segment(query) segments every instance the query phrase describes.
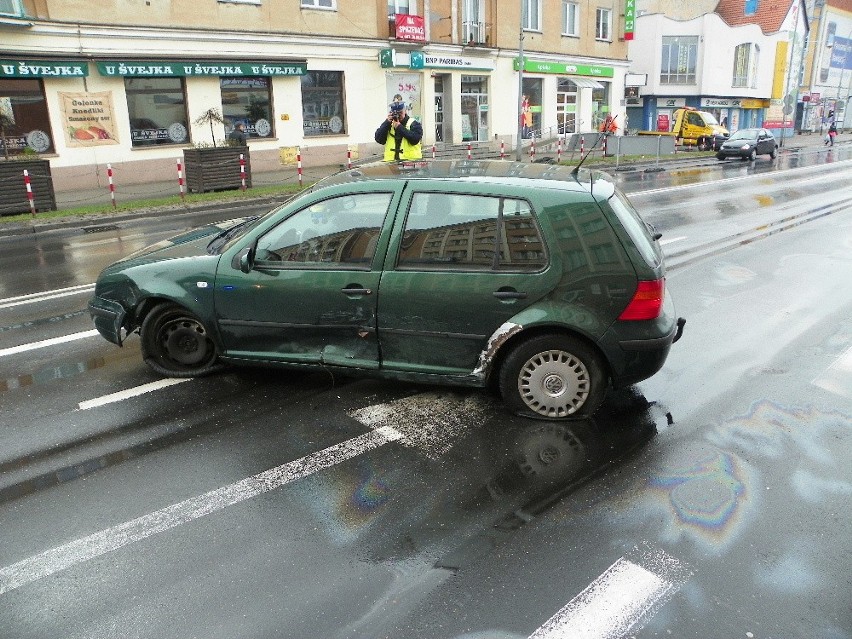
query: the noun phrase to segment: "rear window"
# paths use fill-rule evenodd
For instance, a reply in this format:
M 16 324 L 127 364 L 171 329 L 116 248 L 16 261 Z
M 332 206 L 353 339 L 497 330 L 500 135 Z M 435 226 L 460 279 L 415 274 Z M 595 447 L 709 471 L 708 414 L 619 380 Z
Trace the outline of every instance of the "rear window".
M 657 267 L 661 261 L 661 255 L 647 225 L 623 194 L 617 190 L 609 200 L 608 203 L 617 216 L 622 225 L 647 264 L 652 267 Z

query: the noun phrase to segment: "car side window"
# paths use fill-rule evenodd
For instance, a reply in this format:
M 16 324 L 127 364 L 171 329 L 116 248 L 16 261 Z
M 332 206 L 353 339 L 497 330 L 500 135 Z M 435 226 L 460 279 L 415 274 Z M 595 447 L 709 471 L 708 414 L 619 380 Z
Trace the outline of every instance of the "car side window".
M 363 193 L 339 196 L 325 199 L 295 213 L 259 238 L 256 246 L 255 259 L 260 265 L 273 266 L 361 267 L 369 268 L 375 253 L 375 248 L 393 193 Z
M 417 193 L 412 197 L 397 261 L 397 268 L 401 270 L 452 270 L 481 271 L 488 270 L 537 271 L 545 267 L 547 262 L 544 242 L 530 206 L 525 200 L 492 196 L 439 193 Z

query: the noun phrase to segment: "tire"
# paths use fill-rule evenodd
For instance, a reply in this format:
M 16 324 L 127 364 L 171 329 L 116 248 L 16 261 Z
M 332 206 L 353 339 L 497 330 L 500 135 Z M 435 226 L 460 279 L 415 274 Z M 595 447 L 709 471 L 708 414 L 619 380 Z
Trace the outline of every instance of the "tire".
M 770 153 L 770 157 L 771 159 L 775 159 L 777 156 L 777 147 L 778 146 L 774 147 Z
M 217 362 L 218 352 L 205 327 L 197 317 L 182 307 L 175 304 L 167 303 L 154 307 L 144 319 L 140 330 L 142 354 L 144 362 L 156 372 L 166 377 L 181 378 L 200 376 L 219 369 L 223 366 Z
M 717 153 L 716 156 L 717 159 L 721 161 L 726 159 L 726 157 L 725 155 L 721 153 Z
M 747 159 L 750 161 L 755 161 L 757 156 L 756 149 L 752 149 L 749 154 Z
M 710 149 L 710 145 L 707 138 L 703 137 L 698 139 L 698 147 L 699 151 L 706 151 Z
M 534 337 L 517 345 L 508 355 L 500 369 L 499 386 L 505 405 L 518 415 L 549 419 L 563 419 L 572 417 L 589 416 L 599 407 L 606 393 L 608 380 L 601 357 L 594 349 L 574 337 L 552 334 Z

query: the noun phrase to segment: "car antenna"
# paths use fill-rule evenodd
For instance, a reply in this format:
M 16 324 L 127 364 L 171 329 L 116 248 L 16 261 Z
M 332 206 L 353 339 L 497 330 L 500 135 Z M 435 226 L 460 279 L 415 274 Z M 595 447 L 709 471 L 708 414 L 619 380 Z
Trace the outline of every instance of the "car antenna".
M 605 130 L 600 132 L 599 136 L 594 145 L 582 156 L 580 161 L 576 167 L 572 170 L 572 174 L 576 177 L 578 174 L 581 166 L 585 160 L 590 154 L 593 149 L 600 143 L 601 139 L 607 135 L 607 131 Z M 617 119 L 617 114 L 610 120 L 613 122 Z

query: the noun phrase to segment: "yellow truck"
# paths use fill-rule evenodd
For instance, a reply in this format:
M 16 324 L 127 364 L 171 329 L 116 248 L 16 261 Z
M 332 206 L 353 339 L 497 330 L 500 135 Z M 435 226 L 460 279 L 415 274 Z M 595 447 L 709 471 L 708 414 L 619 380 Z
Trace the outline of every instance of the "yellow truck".
M 668 135 L 676 138 L 676 144 L 688 146 L 696 146 L 700 150 L 718 150 L 730 134 L 726 128 L 720 125 L 714 116 L 708 112 L 689 107 L 677 108 L 673 113 L 673 123 L 667 131 L 662 130 L 654 131 L 639 131 L 638 135 Z

